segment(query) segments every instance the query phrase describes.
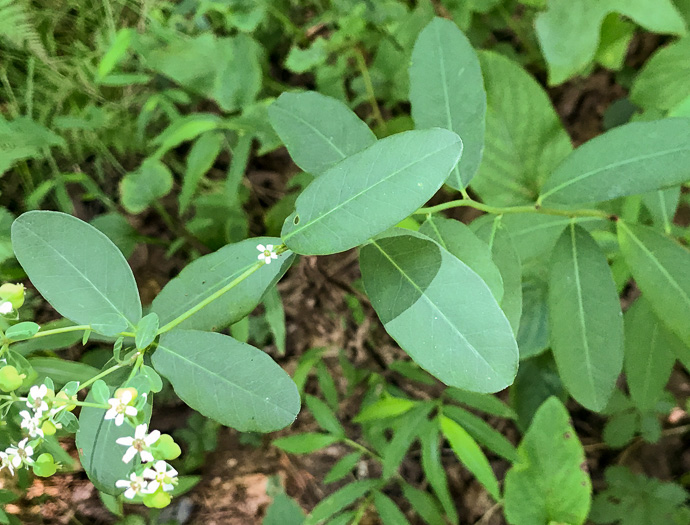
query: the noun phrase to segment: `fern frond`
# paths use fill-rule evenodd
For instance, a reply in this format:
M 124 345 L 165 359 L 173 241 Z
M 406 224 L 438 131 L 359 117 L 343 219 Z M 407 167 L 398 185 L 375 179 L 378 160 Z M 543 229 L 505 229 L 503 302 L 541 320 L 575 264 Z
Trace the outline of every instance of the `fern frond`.
M 28 50 L 44 61 L 48 61 L 48 56 L 39 34 L 32 22 L 29 10 L 20 0 L 0 0 L 0 42 L 3 42 L 15 48 Z

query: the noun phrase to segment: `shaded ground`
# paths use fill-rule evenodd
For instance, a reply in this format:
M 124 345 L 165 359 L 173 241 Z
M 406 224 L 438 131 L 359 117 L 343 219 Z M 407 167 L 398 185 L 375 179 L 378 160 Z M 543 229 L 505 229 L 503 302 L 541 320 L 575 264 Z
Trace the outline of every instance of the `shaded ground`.
M 266 350 L 289 372 L 293 372 L 299 357 L 310 347 L 329 347 L 325 361 L 336 377 L 341 377 L 336 353 L 342 348 L 354 366 L 378 371 L 413 395 L 424 399 L 434 396 L 433 388 L 421 391 L 384 368 L 387 363 L 404 356 L 383 331 L 367 301 L 351 285 L 360 276 L 355 251 L 327 257 L 302 257 L 278 286 L 284 302 L 287 321 L 287 354 L 279 357 L 271 347 Z M 197 473 L 204 475 L 200 484 L 186 496 L 177 499 L 171 514 L 194 524 L 243 525 L 259 523 L 271 499 L 265 493 L 270 476 L 280 476 L 290 496 L 296 498 L 304 509 L 309 509 L 340 485 L 324 485 L 321 481 L 333 464 L 351 450 L 338 444 L 307 456 L 289 456 L 270 446 L 270 438 L 317 429 L 312 417 L 304 411 L 291 428 L 260 440 L 254 445 L 242 443 L 238 432 L 225 428 L 219 430 L 217 446 Z M 593 413 L 572 407 L 574 423 L 588 453 L 588 464 L 596 490 L 602 488 L 603 466 L 622 463 L 637 471 L 666 480 L 690 469 L 690 449 L 687 437 L 667 436 L 654 446 L 639 441 L 621 451 L 611 451 L 600 445 L 603 420 Z M 81 472 L 33 481 L 25 499 L 7 511 L 20 514 L 22 523 L 86 524 L 112 523 L 114 519 L 101 505 L 96 491 Z M 626 94 L 609 71 L 598 71 L 584 79 L 577 79 L 550 91 L 550 95 L 576 145 L 600 133 L 605 109 Z M 261 234 L 261 211 L 284 193 L 286 180 L 296 171 L 283 151 L 255 161 L 246 178 L 252 194 L 248 207 L 253 235 Z M 463 523 L 502 525 L 504 520 L 479 484 L 459 464 L 450 450 L 442 451 L 449 480 Z M 130 259 L 145 303 L 149 302 L 169 279 L 180 270 L 185 262 L 178 258 L 167 259 L 161 246 L 141 245 Z M 190 410 L 174 401 L 158 409 L 152 425 L 168 433 L 185 426 Z M 175 236 L 153 214 L 131 218 L 134 226 L 145 236 L 169 238 Z M 648 35 L 634 40 L 628 65 L 639 66 L 659 44 L 659 38 Z M 357 439 L 357 427 L 349 421 L 357 413 L 361 390 L 341 402 L 339 414 L 351 438 Z M 423 477 L 414 447 L 401 467 L 402 476 L 423 488 Z M 670 389 L 678 398 L 690 397 L 688 376 L 677 370 L 671 378 Z M 366 320 L 359 325 L 354 322 L 345 298 L 347 294 L 358 296 L 362 301 Z M 515 444 L 519 434 L 504 420 L 488 420 Z M 509 464 L 497 457 L 489 456 L 500 480 Z M 364 461 L 358 469 L 362 477 L 375 472 L 376 464 Z M 453 211 L 457 218 L 471 220 L 474 210 Z M 403 497 L 394 491 L 388 493 L 407 511 Z M 376 516 L 366 516 L 362 524 L 378 524 Z M 316 394 L 319 389 L 310 381 L 306 392 Z M 78 212 L 87 219 L 91 210 L 82 207 Z M 64 444 L 76 458 L 72 443 Z M 45 318 L 55 318 L 47 310 Z

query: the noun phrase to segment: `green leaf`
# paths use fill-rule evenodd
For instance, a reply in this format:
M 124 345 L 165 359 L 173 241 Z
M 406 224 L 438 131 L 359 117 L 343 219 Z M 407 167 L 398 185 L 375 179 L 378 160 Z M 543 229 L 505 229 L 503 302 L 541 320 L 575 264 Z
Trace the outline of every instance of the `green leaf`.
M 341 101 L 315 92 L 283 93 L 268 109 L 270 123 L 286 146 L 295 163 L 303 170 L 314 175 L 318 175 L 326 171 L 342 160 L 369 147 L 376 142 L 376 137 L 366 124 L 361 120 Z
M 210 132 L 202 134 L 194 144 L 191 149 L 187 157 L 186 167 L 183 178 L 182 186 L 179 197 L 180 215 L 186 211 L 190 204 L 199 184 L 205 175 L 211 168 L 222 149 L 225 140 L 222 134 Z
M 359 464 L 362 454 L 359 452 L 352 452 L 338 460 L 336 463 L 322 480 L 326 484 L 332 483 L 340 480 L 352 472 L 353 469 Z
M 482 51 L 479 56 L 487 90 L 487 103 L 485 148 L 478 174 L 472 182 L 472 187 L 484 200 L 498 206 L 510 206 L 535 202 L 538 195 L 540 187 L 557 164 L 572 151 L 570 140 L 551 104 L 549 97 L 536 80 L 517 64 L 497 53 Z
M 283 493 L 280 493 L 275 496 L 272 502 L 267 509 L 266 514 L 261 525 L 302 525 L 305 519 L 304 512 L 296 501 Z
M 328 58 L 329 52 L 328 47 L 328 43 L 324 37 L 318 37 L 311 42 L 308 48 L 302 49 L 294 45 L 292 46 L 288 55 L 285 61 L 285 67 L 291 71 L 298 73 L 304 73 L 325 63 Z
M 404 230 L 397 230 L 370 242 L 360 250 L 360 264 L 364 286 L 378 315 L 387 331 L 420 366 L 448 385 L 479 392 L 495 392 L 511 384 L 517 369 L 518 349 L 509 323 L 486 285 L 476 273 L 437 244 L 419 234 Z
M 440 416 L 440 422 L 442 431 L 456 455 L 464 466 L 469 470 L 486 489 L 495 501 L 499 501 L 500 497 L 498 482 L 485 455 L 483 453 L 474 439 L 459 425 L 453 420 L 444 416 Z
M 159 326 L 159 319 L 156 313 L 152 312 L 141 319 L 137 325 L 135 332 L 135 345 L 138 350 L 144 350 L 153 342 L 157 334 Z
M 501 307 L 511 325 L 514 335 L 518 333 L 523 306 L 522 285 L 522 266 L 517 249 L 509 232 L 502 224 L 498 218 L 492 223 L 485 223 L 485 227 L 479 227 L 474 230 L 477 237 L 487 243 L 490 247 L 492 259 L 499 271 L 502 279 L 503 291 L 503 296 L 500 302 Z
M 548 284 L 540 278 L 527 278 L 522 284 L 523 307 L 517 339 L 520 352 L 520 359 L 526 359 L 542 353 L 548 348 L 550 340 L 550 333 L 548 303 Z
M 156 160 L 160 158 L 168 151 L 178 146 L 184 142 L 196 139 L 200 135 L 208 133 L 221 127 L 222 121 L 217 115 L 209 113 L 194 113 L 175 120 L 159 135 L 151 141 L 152 145 L 158 146 L 155 156 Z
M 654 409 L 657 403 L 661 398 L 672 371 L 676 356 L 672 349 L 682 344 L 675 335 L 671 333 L 655 315 L 647 301 L 642 298 L 636 301 L 625 314 L 625 372 L 630 395 L 640 411 L 650 411 Z
M 297 389 L 291 378 L 265 353 L 249 345 L 242 343 L 222 334 L 192 330 L 175 329 L 162 335 L 156 351 L 151 355 L 154 369 L 169 380 L 178 396 L 192 408 L 222 424 L 244 432 L 268 432 L 283 428 L 293 422 L 301 408 Z
M 646 109 L 656 109 L 667 111 L 675 107 L 690 95 L 690 87 L 685 80 L 690 74 L 690 37 L 686 37 L 660 49 L 647 61 L 635 80 L 630 95 L 631 100 L 636 104 Z
M 352 482 L 319 502 L 305 521 L 303 525 L 316 525 L 322 523 L 327 519 L 339 512 L 369 492 L 373 490 L 380 484 L 380 480 L 362 480 Z
M 294 454 L 307 454 L 331 445 L 339 441 L 341 437 L 328 434 L 316 433 L 302 433 L 277 439 L 273 441 L 273 445 L 287 452 Z
M 97 80 L 101 80 L 112 72 L 115 67 L 126 57 L 132 38 L 135 33 L 134 29 L 130 28 L 121 28 L 116 33 L 111 44 L 101 59 L 98 65 L 97 76 Z
M 82 407 L 79 416 L 79 428 L 76 434 L 76 446 L 79 453 L 79 459 L 89 479 L 97 489 L 107 494 L 114 495 L 120 494 L 123 490 L 114 486 L 117 480 L 129 479 L 129 475 L 132 470 L 132 463 L 125 463 L 121 460 L 127 448 L 117 444 L 116 440 L 123 437 L 133 437 L 134 429 L 127 423 L 117 426 L 113 420 L 104 420 L 106 409 L 90 407 Z M 151 415 L 151 400 L 144 407 L 144 422 L 148 423 Z M 86 402 L 101 402 L 93 396 L 93 390 L 85 397 Z M 115 391 L 115 387 L 105 387 L 108 398 Z M 133 461 L 138 465 L 139 459 Z
M 497 302 L 501 302 L 504 290 L 502 277 L 499 270 L 492 260 L 491 250 L 487 244 L 476 236 L 469 227 L 459 221 L 438 216 L 429 216 L 419 229 L 419 232 L 435 241 L 465 264 L 479 276 L 488 286 Z
M 442 128 L 455 132 L 462 138 L 464 147 L 462 162 L 456 165 L 446 183 L 458 190 L 466 187 L 474 176 L 480 164 L 484 143 L 486 98 L 481 71 L 477 54 L 467 38 L 452 21 L 436 17 L 420 33 L 414 45 L 409 71 L 411 112 L 417 129 Z
M 321 428 L 330 433 L 336 436 L 345 436 L 345 431 L 334 413 L 328 405 L 318 398 L 310 395 L 305 396 L 305 401 L 310 411 Z
M 420 490 L 400 480 L 400 484 L 402 488 L 404 497 L 409 501 L 413 508 L 428 525 L 446 525 L 447 523 L 442 514 L 439 508 L 438 503 L 429 493 Z
M 128 328 L 133 328 L 141 317 L 141 305 L 136 284 L 131 270 L 122 254 L 104 234 L 77 218 L 57 212 L 47 211 L 33 211 L 20 215 L 12 225 L 12 243 L 17 258 L 38 291 L 60 314 L 78 324 L 89 324 L 94 331 L 107 335 L 114 335 Z
M 373 236 L 395 225 L 422 206 L 439 188 L 457 162 L 462 152 L 462 143 L 458 136 L 446 130 L 435 129 L 400 133 L 380 140 L 367 149 L 351 156 L 332 167 L 308 185 L 296 201 L 296 211 L 286 219 L 281 234 L 286 245 L 296 253 L 318 255 L 342 252 L 364 242 Z
M 556 85 L 579 73 L 583 73 L 595 56 L 599 42 L 601 27 L 604 19 L 609 13 L 616 12 L 628 17 L 652 32 L 682 35 L 686 33 L 685 23 L 670 0 L 608 0 L 604 2 L 597 0 L 549 0 L 547 10 L 537 15 L 535 23 L 537 36 L 549 69 L 549 85 Z
M 382 464 L 383 469 L 382 474 L 383 479 L 388 479 L 395 473 L 402 462 L 409 448 L 418 436 L 420 429 L 423 428 L 429 414 L 434 407 L 432 403 L 420 403 L 412 409 L 406 413 L 396 422 L 396 426 L 393 437 L 387 445 L 383 448 L 382 455 L 383 459 Z
M 145 160 L 137 170 L 126 175 L 122 180 L 120 186 L 120 192 L 122 205 L 128 212 L 136 214 L 146 210 L 151 204 L 171 191 L 173 182 L 172 174 L 164 164 L 154 158 L 150 158 Z
M 460 390 L 455 388 L 449 388 L 445 390 L 444 394 L 454 400 L 470 407 L 495 416 L 516 420 L 517 416 L 515 412 L 495 395 L 487 394 L 482 394 Z
M 558 369 L 565 386 L 578 402 L 591 410 L 600 411 L 605 407 L 614 389 L 623 364 L 623 326 L 619 298 L 607 260 L 594 239 L 580 226 L 572 224 L 563 233 L 557 242 L 550 261 L 551 267 L 549 282 L 549 304 L 552 348 Z
M 100 215 L 91 220 L 90 224 L 105 234 L 118 248 L 127 259 L 131 256 L 138 242 L 136 230 L 132 227 L 124 216 L 116 212 Z
M 637 225 L 628 224 L 618 221 L 618 237 L 621 251 L 630 270 L 638 286 L 656 314 L 686 345 L 690 346 L 690 281 L 690 252 L 678 243 L 650 228 Z
M 403 513 L 391 499 L 378 491 L 374 493 L 374 504 L 383 525 L 409 525 L 409 522 Z
M 209 255 L 202 256 L 185 267 L 176 278 L 170 281 L 153 301 L 151 310 L 159 315 L 161 325 L 165 325 L 223 288 L 237 278 L 254 265 L 259 254 L 256 245 L 280 245 L 280 239 L 268 237 L 256 237 L 226 246 Z M 273 263 L 262 267 L 218 298 L 182 322 L 178 327 L 205 330 L 215 330 L 223 328 L 238 321 L 249 314 L 260 302 L 265 291 L 274 285 L 287 270 L 294 259 L 294 255 L 288 251 L 279 256 Z
M 426 479 L 432 487 L 451 523 L 457 524 L 459 519 L 455 504 L 449 490 L 448 482 L 441 459 L 441 454 L 439 442 L 440 435 L 440 431 L 438 419 L 434 419 L 433 421 L 429 421 L 425 427 L 420 431 L 420 442 L 422 466 Z
M 25 321 L 26 322 L 21 322 L 9 327 L 5 332 L 5 336 L 12 341 L 19 341 L 31 338 L 39 331 L 40 327 L 39 325 L 33 322 Z
M 517 461 L 518 457 L 514 446 L 502 434 L 491 427 L 487 422 L 471 413 L 456 406 L 449 405 L 443 407 L 443 413 L 460 425 L 465 430 L 478 442 L 493 452 L 512 462 Z
M 574 430 L 570 424 L 568 412 L 558 399 L 550 397 L 538 410 L 518 449 L 521 460 L 508 471 L 505 482 L 505 511 L 508 522 L 512 525 L 529 525 L 553 523 L 564 523 L 579 525 L 585 522 L 591 502 L 591 483 L 587 470 L 583 448 Z
M 642 201 L 650 213 L 655 224 L 659 227 L 663 228 L 668 235 L 671 231 L 674 217 L 679 203 L 681 191 L 680 186 L 677 186 L 642 194 Z
M 28 117 L 19 117 L 11 121 L 6 120 L 0 116 L 0 176 L 8 170 L 18 161 L 30 158 L 41 158 L 47 148 L 65 145 L 64 139 Z
M 614 128 L 579 147 L 556 168 L 542 190 L 540 201 L 551 203 L 572 204 L 607 201 L 618 197 L 643 193 L 680 184 L 690 179 L 690 142 L 686 139 L 690 134 L 690 119 L 676 118 L 645 122 L 634 122 Z
M 356 423 L 360 423 L 378 420 L 392 417 L 396 417 L 405 413 L 413 408 L 416 404 L 415 402 L 405 399 L 393 397 L 388 397 L 379 400 L 372 404 L 365 407 L 352 421 Z
M 274 341 L 278 351 L 279 355 L 285 355 L 286 349 L 286 337 L 285 314 L 281 297 L 278 289 L 274 286 L 266 291 L 263 300 L 265 308 L 265 318 L 273 335 Z
M 36 384 L 44 377 L 50 377 L 57 386 L 63 385 L 71 381 L 85 382 L 98 374 L 99 370 L 87 364 L 78 362 L 49 357 L 36 357 L 27 359 L 38 375 L 38 379 L 33 383 Z

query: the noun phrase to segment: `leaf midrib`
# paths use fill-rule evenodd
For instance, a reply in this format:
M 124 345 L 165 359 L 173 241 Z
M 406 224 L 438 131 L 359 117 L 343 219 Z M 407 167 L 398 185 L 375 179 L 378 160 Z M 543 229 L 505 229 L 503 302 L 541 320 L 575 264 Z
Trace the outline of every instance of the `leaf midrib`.
M 283 242 L 288 240 L 305 229 L 324 219 L 334 212 L 340 209 L 359 197 L 372 190 L 379 185 L 387 182 L 392 178 L 404 171 L 415 165 L 423 162 L 430 157 L 437 155 L 441 152 L 457 144 L 457 140 L 433 152 L 418 158 L 369 186 L 342 202 L 335 206 L 325 213 L 305 223 L 300 228 L 299 226 L 282 237 Z
M 690 146 L 683 146 L 683 147 L 661 151 L 656 151 L 650 154 L 636 156 L 612 163 L 605 166 L 593 169 L 578 176 L 567 180 L 551 189 L 540 196 L 542 201 L 551 195 L 569 186 L 576 184 L 585 179 L 603 172 L 638 162 L 656 158 L 675 153 L 686 151 L 690 151 Z
M 465 337 L 446 316 L 428 296 L 410 277 L 381 247 L 375 240 L 370 241 L 389 261 L 412 286 L 420 293 L 420 297 L 422 297 L 440 314 L 443 319 L 466 344 L 477 357 L 486 364 L 486 365 L 495 375 L 498 380 L 502 377 L 494 368 L 477 350 Z

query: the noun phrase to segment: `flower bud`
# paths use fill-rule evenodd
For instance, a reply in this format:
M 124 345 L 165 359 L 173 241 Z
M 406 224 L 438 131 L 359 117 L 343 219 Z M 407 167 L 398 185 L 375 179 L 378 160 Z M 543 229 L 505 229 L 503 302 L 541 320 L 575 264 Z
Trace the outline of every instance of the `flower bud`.
M 24 380 L 23 374 L 21 376 L 14 366 L 9 365 L 0 369 L 0 389 L 6 392 L 10 392 L 15 390 L 21 386 Z
M 160 487 L 157 491 L 151 494 L 148 494 L 143 497 L 143 502 L 147 507 L 152 508 L 163 508 L 169 505 L 172 499 L 169 493 L 164 492 Z
M 169 434 L 162 434 L 153 446 L 154 454 L 157 458 L 163 459 L 168 461 L 175 459 L 180 456 L 181 450 L 179 446 Z
M 128 387 L 126 388 L 119 388 L 115 391 L 114 396 L 115 398 L 120 399 L 124 392 L 128 391 L 131 393 L 132 397 L 132 401 L 137 398 L 138 393 L 135 387 Z
M 21 307 L 24 303 L 25 293 L 25 287 L 21 284 L 16 284 L 6 283 L 0 286 L 0 302 L 5 301 L 9 301 L 15 310 Z

